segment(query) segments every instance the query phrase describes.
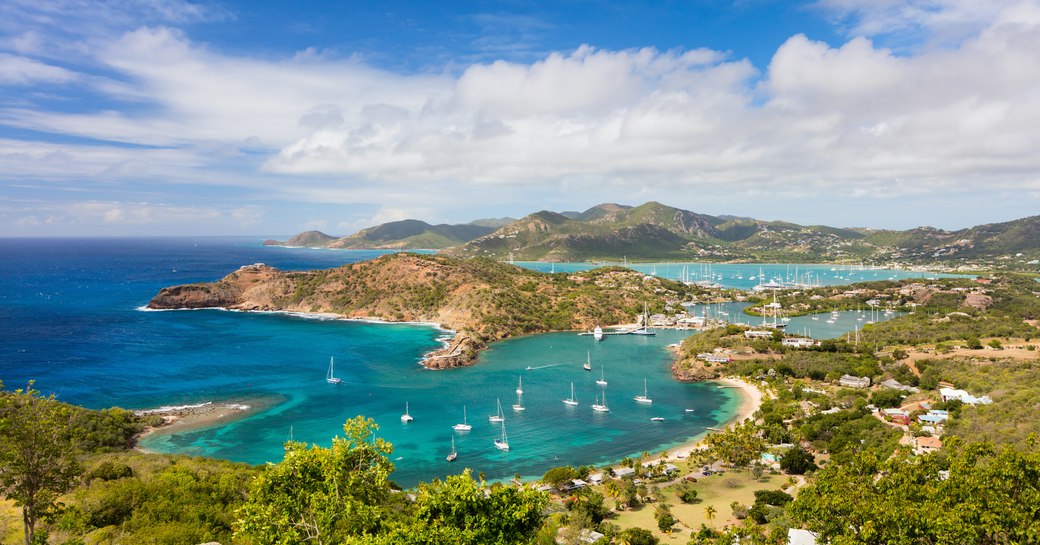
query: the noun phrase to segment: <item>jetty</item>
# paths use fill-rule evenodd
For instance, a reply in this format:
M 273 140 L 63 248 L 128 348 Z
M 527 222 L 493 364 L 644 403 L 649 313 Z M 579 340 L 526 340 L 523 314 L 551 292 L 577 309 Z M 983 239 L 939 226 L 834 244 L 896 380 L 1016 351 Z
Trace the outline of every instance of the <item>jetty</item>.
M 606 336 L 611 335 L 628 335 L 632 334 L 632 330 L 624 331 L 618 331 L 603 331 L 602 335 Z M 578 333 L 579 336 L 591 336 L 595 334 L 591 331 L 586 331 Z

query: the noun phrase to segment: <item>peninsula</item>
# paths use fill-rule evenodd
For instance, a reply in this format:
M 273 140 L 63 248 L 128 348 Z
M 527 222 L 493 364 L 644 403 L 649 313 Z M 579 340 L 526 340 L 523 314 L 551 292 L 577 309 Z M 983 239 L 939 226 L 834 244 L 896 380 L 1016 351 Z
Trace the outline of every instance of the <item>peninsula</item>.
M 429 322 L 457 332 L 444 348 L 426 355 L 422 363 L 429 368 L 444 368 L 471 365 L 490 342 L 516 336 L 553 331 L 590 329 L 596 326 L 631 322 L 648 304 L 652 312 L 669 300 L 680 301 L 698 288 L 616 267 L 606 267 L 583 272 L 546 274 L 482 258 L 469 259 L 401 253 L 331 269 L 308 271 L 284 271 L 262 264 L 247 265 L 217 281 L 163 288 L 147 305 L 153 309 L 224 308 L 234 310 L 321 313 L 356 319 L 371 319 L 392 322 Z

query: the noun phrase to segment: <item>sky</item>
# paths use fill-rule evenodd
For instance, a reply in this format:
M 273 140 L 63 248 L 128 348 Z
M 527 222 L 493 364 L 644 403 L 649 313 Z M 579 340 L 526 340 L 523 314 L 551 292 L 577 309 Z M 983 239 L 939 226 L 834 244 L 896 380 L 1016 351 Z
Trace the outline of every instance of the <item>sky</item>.
M 5 0 L 0 3 L 0 236 L 283 235 L 314 229 L 341 236 L 383 222 L 411 218 L 437 223 L 463 223 L 482 218 L 519 217 L 541 210 L 583 210 L 603 202 L 638 205 L 651 200 L 695 212 L 846 227 L 901 229 L 928 225 L 951 230 L 1040 214 L 1040 0 L 667 0 L 653 1 L 367 1 Z

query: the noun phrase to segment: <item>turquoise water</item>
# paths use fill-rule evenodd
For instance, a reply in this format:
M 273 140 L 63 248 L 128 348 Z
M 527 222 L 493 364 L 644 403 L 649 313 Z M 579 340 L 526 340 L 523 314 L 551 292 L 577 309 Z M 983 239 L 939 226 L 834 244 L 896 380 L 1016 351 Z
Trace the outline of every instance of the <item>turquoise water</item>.
M 611 337 L 601 343 L 567 332 L 503 341 L 484 354 L 476 367 L 433 372 L 416 365 L 421 352 L 434 346 L 435 331 L 423 327 L 335 322 L 311 324 L 302 343 L 328 346 L 337 357 L 337 375 L 346 382 L 337 386 L 324 383 L 327 358 L 310 348 L 268 362 L 252 376 L 253 393 L 276 392 L 286 399 L 272 410 L 214 429 L 150 438 L 143 446 L 154 450 L 200 454 L 258 463 L 280 459 L 280 443 L 292 433 L 295 440 L 322 444 L 339 431 L 344 420 L 359 413 L 373 418 L 381 426 L 380 435 L 394 444 L 395 480 L 406 485 L 470 467 L 496 480 L 518 474 L 537 477 L 552 467 L 565 464 L 602 464 L 647 450 L 655 452 L 702 434 L 706 427 L 719 425 L 729 418 L 738 400 L 734 392 L 706 384 L 683 384 L 671 379 L 666 344 L 680 341 L 688 332 L 662 332 L 655 338 Z M 496 400 L 502 400 L 511 451 L 501 453 L 492 443 L 501 433 L 500 425 L 490 423 L 487 416 L 496 412 Z M 593 412 L 590 406 L 601 391 L 595 382 L 602 370 L 609 384 L 605 388 L 610 413 Z M 651 407 L 636 403 L 632 397 L 642 393 L 644 377 L 654 402 Z M 525 412 L 513 411 L 519 378 L 523 378 Z M 289 319 L 281 316 L 247 315 L 238 320 L 265 322 Z M 472 431 L 455 433 L 451 426 L 462 421 L 464 405 Z M 453 434 L 459 457 L 453 465 L 445 462 Z M 561 403 L 569 396 L 572 381 L 579 406 L 573 407 Z M 342 349 L 335 350 L 322 336 L 341 336 Z M 581 369 L 588 353 L 592 357 L 594 372 Z M 400 422 L 407 401 L 413 422 Z M 650 423 L 650 417 L 665 417 L 664 422 Z M 212 310 L 181 314 L 220 313 Z
M 522 338 L 496 344 L 474 368 L 434 372 L 417 365 L 423 354 L 439 345 L 440 330 L 421 325 L 378 325 L 338 320 L 318 320 L 280 314 L 237 313 L 212 310 L 155 312 L 140 310 L 162 286 L 217 279 L 245 264 L 264 262 L 283 269 L 325 268 L 373 257 L 382 253 L 293 249 L 261 246 L 256 239 L 232 238 L 141 239 L 0 239 L 0 276 L 6 283 L 0 294 L 0 380 L 13 389 L 35 379 L 37 388 L 68 402 L 95 408 L 113 407 L 140 408 L 230 400 L 265 400 L 264 410 L 240 421 L 204 430 L 148 439 L 145 446 L 159 450 L 202 454 L 255 463 L 280 460 L 282 444 L 292 432 L 294 439 L 327 445 L 346 419 L 362 413 L 382 425 L 381 435 L 397 445 L 395 481 L 409 485 L 470 467 L 492 478 L 539 475 L 557 464 L 605 463 L 646 450 L 656 452 L 726 420 L 737 404 L 736 393 L 706 385 L 682 384 L 670 379 L 668 345 L 693 332 L 664 332 L 655 338 L 613 337 L 600 343 L 569 333 Z M 593 414 L 590 407 L 597 392 L 592 375 L 579 368 L 589 350 L 595 366 L 606 369 L 608 414 Z M 498 452 L 491 441 L 500 432 L 486 421 L 500 396 L 506 409 L 511 452 Z M 460 458 L 452 465 L 442 461 L 450 447 L 451 425 L 460 421 L 465 404 L 474 430 L 455 436 Z M 514 414 L 516 381 L 523 374 L 527 411 Z M 343 385 L 328 385 L 324 379 L 329 357 L 334 355 Z M 638 406 L 631 398 L 640 393 L 646 377 L 653 407 Z M 570 409 L 562 403 L 573 380 L 580 405 Z M 416 421 L 404 426 L 399 419 L 407 400 Z M 650 423 L 651 416 L 665 417 L 664 423 Z
M 820 286 L 849 284 L 859 282 L 913 278 L 961 277 L 966 276 L 940 273 L 825 264 L 743 264 L 663 263 L 565 263 L 521 262 L 517 261 L 516 265 L 542 272 L 574 272 L 609 265 L 622 265 L 646 274 L 673 280 L 700 281 L 714 281 L 723 287 L 747 290 L 767 281 L 794 282 Z
M 876 312 L 873 317 L 867 309 L 862 311 L 840 311 L 834 314 L 827 312 L 817 314 L 815 321 L 812 315 L 803 315 L 790 318 L 785 330 L 790 333 L 818 339 L 832 339 L 844 336 L 848 333 L 860 330 L 872 320 L 882 322 L 904 315 L 904 311 L 887 314 Z M 763 323 L 761 317 L 745 314 L 743 310 L 753 304 L 746 302 L 728 302 L 718 304 L 690 306 L 693 314 L 699 316 L 706 315 L 710 318 L 723 320 L 732 323 L 755 326 Z

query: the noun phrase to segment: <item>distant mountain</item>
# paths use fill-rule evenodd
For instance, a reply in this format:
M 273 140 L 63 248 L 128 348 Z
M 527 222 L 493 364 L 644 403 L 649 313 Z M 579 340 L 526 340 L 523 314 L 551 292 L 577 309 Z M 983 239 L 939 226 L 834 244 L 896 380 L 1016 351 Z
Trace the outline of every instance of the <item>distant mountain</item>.
M 505 217 L 501 218 L 488 218 L 475 220 L 468 223 L 467 225 L 474 225 L 496 229 L 515 221 L 516 221 L 516 218 Z
M 286 245 L 341 248 L 438 249 L 447 254 L 501 259 L 562 261 L 681 260 L 808 262 L 859 261 L 913 263 L 984 261 L 1015 266 L 1040 258 L 1040 216 L 952 231 L 923 227 L 903 231 L 802 225 L 780 221 L 766 221 L 736 216 L 711 216 L 667 206 L 655 201 L 635 207 L 612 203 L 599 204 L 581 212 L 540 211 L 518 219 L 481 220 L 461 225 L 433 225 L 413 219 L 387 223 L 338 239 L 317 231 L 303 232 L 284 243 L 266 242 Z
M 548 211 L 537 212 L 500 228 L 495 232 L 445 252 L 460 255 L 477 255 L 501 258 L 513 253 L 516 259 L 573 260 L 634 258 L 675 258 L 689 255 L 688 243 L 695 239 L 715 236 L 714 218 L 671 207 L 653 201 L 637 207 L 609 204 L 597 205 L 583 212 L 565 214 Z
M 461 244 L 494 231 L 496 227 L 472 224 L 450 225 L 446 224 L 432 225 L 422 221 L 409 219 L 391 222 L 364 229 L 352 235 L 340 238 L 336 238 L 317 231 L 310 231 L 296 235 L 284 243 L 276 241 L 265 241 L 265 244 L 292 246 L 321 247 L 344 249 L 439 249 Z

